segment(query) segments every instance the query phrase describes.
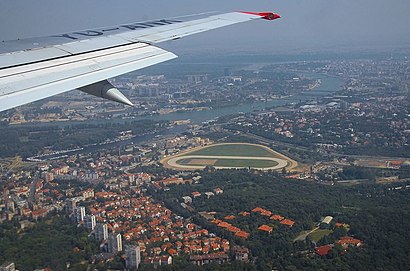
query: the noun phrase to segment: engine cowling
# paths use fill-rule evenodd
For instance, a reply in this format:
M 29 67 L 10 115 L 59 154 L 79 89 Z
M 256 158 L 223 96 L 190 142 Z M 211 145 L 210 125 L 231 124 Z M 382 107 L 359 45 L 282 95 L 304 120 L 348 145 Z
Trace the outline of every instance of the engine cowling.
M 132 106 L 134 106 L 131 101 L 109 82 L 105 80 L 83 87 L 79 88 L 79 90 L 95 96 L 104 98 L 113 101 L 127 105 Z

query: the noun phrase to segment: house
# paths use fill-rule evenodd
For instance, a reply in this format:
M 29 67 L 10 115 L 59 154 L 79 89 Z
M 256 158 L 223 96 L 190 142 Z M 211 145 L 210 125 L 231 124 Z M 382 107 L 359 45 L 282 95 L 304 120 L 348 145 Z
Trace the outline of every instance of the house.
M 332 246 L 330 245 L 323 245 L 325 246 L 316 247 L 315 250 L 316 253 L 321 256 L 324 256 L 328 254 L 332 248 Z
M 185 204 L 191 204 L 192 202 L 192 198 L 189 196 L 185 196 L 181 198 L 183 199 Z
M 192 179 L 185 180 L 182 178 L 170 178 L 160 181 L 157 182 L 162 183 L 163 186 L 173 185 L 176 184 L 176 185 L 183 184 L 187 184 L 187 183 L 191 184 L 193 183 Z
M 216 195 L 212 192 L 206 192 L 204 193 L 208 199 L 211 197 L 215 196 Z
M 197 191 L 191 193 L 194 198 L 196 198 L 201 196 L 201 193 Z
M 260 212 L 261 215 L 270 217 L 272 214 L 271 212 L 267 210 L 262 210 L 264 211 Z
M 83 198 L 86 199 L 93 198 L 94 196 L 94 190 L 92 189 L 88 189 L 82 192 L 82 194 Z
M 35 221 L 36 220 L 40 217 L 44 218 L 45 217 L 46 217 L 48 213 L 46 209 L 40 209 L 38 210 L 32 211 L 32 217 Z
M 223 221 L 219 223 L 218 226 L 218 227 L 227 228 L 233 225 L 230 225 L 232 224 Z
M 271 220 L 281 221 L 285 219 L 283 216 L 276 214 L 270 217 Z
M 354 238 L 349 236 L 344 236 L 346 237 L 343 237 L 335 243 L 338 244 L 340 244 L 342 246 L 346 248 L 346 247 L 351 246 L 357 246 L 355 247 L 361 246 L 362 243 L 361 240 L 357 239 Z
M 233 226 L 231 226 L 227 228 L 227 230 L 233 233 L 236 233 L 241 231 L 241 229 L 237 227 Z
M 250 211 L 255 212 L 261 212 L 263 209 L 264 208 L 256 207 Z
M 215 219 L 210 222 L 214 224 L 218 224 L 224 221 L 217 219 Z
M 289 227 L 292 227 L 295 223 L 295 222 L 289 219 L 285 219 L 281 221 L 280 224 L 285 225 Z
M 349 228 L 349 224 L 343 223 L 338 223 L 340 222 L 336 223 L 335 224 L 335 228 L 344 227 L 347 229 Z
M 240 231 L 236 233 L 235 236 L 245 239 L 246 239 L 248 238 L 250 234 L 244 231 Z
M 241 212 L 238 214 L 245 217 L 250 215 L 250 213 L 245 211 Z
M 327 216 L 320 222 L 328 225 L 330 224 L 330 223 L 333 219 L 333 217 L 331 216 Z
M 233 252 L 234 250 L 235 260 L 236 260 L 244 262 L 249 262 L 249 253 L 250 255 L 249 249 L 245 247 L 235 246 L 234 245 Z
M 213 263 L 222 264 L 228 262 L 229 257 L 228 256 L 226 253 L 212 253 L 214 254 L 196 255 L 191 255 L 190 258 L 190 262 L 194 263 L 196 265 L 201 266 L 205 264 Z
M 10 262 L 6 262 L 4 263 L 0 266 L 0 270 L 3 271 L 3 270 L 6 271 L 13 271 L 17 270 L 15 268 L 15 264 Z
M 220 188 L 216 188 L 212 191 L 214 191 L 216 195 L 222 194 L 223 192 L 224 191 Z
M 216 195 L 212 192 L 205 192 L 204 194 L 206 195 L 208 199 L 213 196 L 214 196 Z
M 270 233 L 272 232 L 273 228 L 267 225 L 261 225 L 258 229 L 258 230 Z
M 252 212 L 259 213 L 264 216 L 269 216 L 269 217 L 273 214 L 268 210 L 264 209 L 260 207 L 257 207 L 253 209 Z

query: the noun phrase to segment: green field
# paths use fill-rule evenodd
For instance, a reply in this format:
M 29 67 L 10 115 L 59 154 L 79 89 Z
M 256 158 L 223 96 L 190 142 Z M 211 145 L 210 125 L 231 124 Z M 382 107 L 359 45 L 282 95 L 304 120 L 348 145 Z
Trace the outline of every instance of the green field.
M 276 155 L 268 150 L 260 146 L 251 145 L 243 144 L 229 144 L 225 145 L 216 145 L 207 147 L 200 150 L 189 153 L 189 155 L 198 155 L 219 156 L 242 156 L 265 157 L 276 157 Z
M 316 243 L 325 236 L 330 234 L 331 233 L 333 232 L 330 230 L 325 229 L 321 230 L 320 229 L 313 232 L 314 233 L 309 234 L 309 237 Z
M 267 168 L 276 166 L 278 163 L 274 161 L 264 160 L 254 160 L 234 159 L 218 159 L 218 160 L 215 164 L 215 166 L 220 167 L 242 167 L 263 168 Z
M 242 167 L 263 168 L 268 168 L 276 166 L 278 163 L 274 161 L 266 160 L 262 160 L 240 159 L 217 159 L 217 161 L 212 165 L 212 162 L 208 164 L 213 166 L 220 167 Z M 183 159 L 178 161 L 178 164 L 183 165 L 203 166 L 209 163 L 193 163 L 192 160 L 194 159 Z M 216 159 L 200 159 L 203 160 L 207 160 L 212 161 Z

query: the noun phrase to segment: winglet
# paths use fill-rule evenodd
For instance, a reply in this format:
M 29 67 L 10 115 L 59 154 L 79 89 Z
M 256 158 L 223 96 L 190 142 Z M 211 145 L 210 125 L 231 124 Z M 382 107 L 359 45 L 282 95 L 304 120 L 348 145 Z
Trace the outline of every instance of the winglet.
M 242 12 L 240 13 L 255 15 L 259 16 L 264 19 L 267 20 L 275 20 L 280 18 L 282 17 L 278 14 L 271 12 Z

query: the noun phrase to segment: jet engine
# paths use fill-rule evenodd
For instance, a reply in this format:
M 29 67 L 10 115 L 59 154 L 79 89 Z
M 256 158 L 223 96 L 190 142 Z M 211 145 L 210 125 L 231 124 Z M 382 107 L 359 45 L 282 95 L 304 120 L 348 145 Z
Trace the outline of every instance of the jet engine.
M 115 87 L 112 84 L 106 80 L 95 83 L 77 89 L 79 89 L 79 90 L 95 96 L 104 98 L 113 101 L 121 103 L 126 105 L 133 106 L 132 102 Z

